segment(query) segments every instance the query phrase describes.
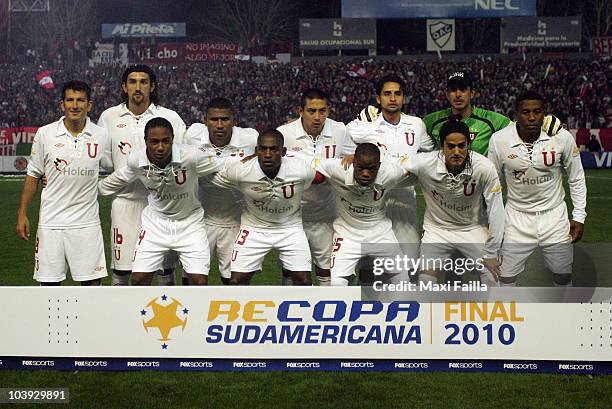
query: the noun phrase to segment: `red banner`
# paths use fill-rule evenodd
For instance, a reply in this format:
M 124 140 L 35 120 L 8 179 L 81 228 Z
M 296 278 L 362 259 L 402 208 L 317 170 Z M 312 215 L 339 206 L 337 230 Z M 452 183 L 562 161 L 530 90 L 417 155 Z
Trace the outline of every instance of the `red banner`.
M 50 90 L 50 89 L 54 89 L 54 84 L 52 79 L 50 75 L 50 71 L 46 70 L 47 71 L 42 71 L 37 74 L 36 77 L 37 82 L 44 88 Z
M 608 36 L 609 37 L 594 37 L 592 40 L 592 46 L 593 54 L 599 56 L 608 56 L 612 55 L 612 37 Z
M 139 62 L 150 63 L 176 63 L 184 61 L 185 45 L 184 43 L 161 43 L 154 47 L 141 47 L 137 53 L 137 58 Z
M 38 127 L 15 127 L 13 128 L 0 128 L 0 145 L 15 145 L 19 143 L 32 143 Z
M 232 43 L 187 43 L 185 46 L 185 61 L 231 61 L 235 59 L 235 56 L 238 52 L 238 44 Z

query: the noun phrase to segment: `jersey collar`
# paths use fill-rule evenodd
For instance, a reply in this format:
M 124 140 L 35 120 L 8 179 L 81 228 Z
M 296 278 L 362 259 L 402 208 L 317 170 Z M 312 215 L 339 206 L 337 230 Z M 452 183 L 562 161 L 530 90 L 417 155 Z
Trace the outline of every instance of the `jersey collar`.
M 301 117 L 294 122 L 297 122 L 296 129 L 296 139 L 308 138 L 312 138 L 304 129 L 302 124 Z M 326 120 L 323 127 L 319 137 L 332 138 L 331 121 Z
M 255 171 L 257 175 L 257 180 L 269 180 L 280 181 L 282 182 L 286 180 L 287 176 L 287 167 L 289 166 L 287 163 L 287 159 L 284 157 L 281 158 L 281 165 L 278 173 L 274 179 L 270 179 L 262 170 L 259 164 L 257 157 L 252 159 L 255 163 L 254 162 Z
M 64 122 L 65 116 L 62 116 L 58 122 L 58 126 L 56 132 L 56 136 L 68 136 L 71 138 L 75 138 L 68 131 L 65 126 Z M 82 137 L 87 138 L 93 136 L 92 129 L 92 123 L 88 116 L 86 118 L 86 122 L 85 126 L 83 130 L 76 138 Z
M 512 140 L 510 145 L 511 147 L 515 147 L 521 145 L 525 143 L 520 137 L 518 134 L 517 128 L 516 127 L 516 123 L 513 124 Z M 532 143 L 535 144 L 540 142 L 544 142 L 550 140 L 551 138 L 547 133 L 540 129 L 540 133 L 539 137 Z
M 141 118 L 147 115 L 148 114 L 152 116 L 155 116 L 158 110 L 157 106 L 155 104 L 151 103 L 145 111 L 140 115 L 135 115 L 127 108 L 127 104 L 122 102 L 121 107 L 122 111 L 120 115 L 121 116 L 130 116 L 134 118 Z

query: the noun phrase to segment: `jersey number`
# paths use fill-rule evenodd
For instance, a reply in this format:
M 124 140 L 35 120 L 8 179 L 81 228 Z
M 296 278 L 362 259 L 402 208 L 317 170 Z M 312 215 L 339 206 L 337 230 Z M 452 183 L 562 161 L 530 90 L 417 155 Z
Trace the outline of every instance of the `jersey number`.
M 245 242 L 250 232 L 248 230 L 244 229 L 242 229 L 240 234 L 235 243 L 237 245 L 243 245 Z

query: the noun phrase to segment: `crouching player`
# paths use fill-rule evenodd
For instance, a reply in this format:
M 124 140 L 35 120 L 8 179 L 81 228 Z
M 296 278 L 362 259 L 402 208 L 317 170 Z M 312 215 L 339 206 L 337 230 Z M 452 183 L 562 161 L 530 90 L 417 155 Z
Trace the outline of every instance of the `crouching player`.
M 408 159 L 404 167 L 417 177 L 422 188 L 426 206 L 423 225 L 424 233 L 421 244 L 421 260 L 425 263 L 418 280 L 425 282 L 430 281 L 437 282 L 440 273 L 447 260 L 452 262 L 457 274 L 461 273 L 465 266 L 469 271 L 467 260 L 472 260 L 469 264 L 476 266 L 482 283 L 488 286 L 496 286 L 500 271 L 499 267 L 498 254 L 502 242 L 504 225 L 504 212 L 501 188 L 495 167 L 487 158 L 478 153 L 470 151 L 470 135 L 468 126 L 457 119 L 452 118 L 441 127 L 440 140 L 441 150 L 416 155 Z M 456 265 L 461 258 L 450 259 L 455 250 L 465 256 L 466 266 Z M 482 258 L 482 265 L 477 262 Z
M 132 151 L 129 156 L 126 166 L 117 170 L 99 183 L 98 188 L 101 195 L 116 194 L 134 180 L 139 179 L 149 192 L 148 205 L 142 212 L 141 229 L 137 239 L 133 265 L 132 285 L 150 285 L 153 273 L 161 268 L 166 253 L 172 249 L 177 253 L 191 285 L 207 285 L 210 262 L 210 253 L 204 223 L 204 212 L 198 199 L 198 178 L 222 169 L 221 161 L 193 146 L 173 144 L 173 129 L 170 121 L 157 116 L 146 123 L 144 135 L 146 148 Z
M 304 190 L 311 186 L 315 173 L 314 168 L 298 158 L 286 156 L 283 135 L 277 130 L 271 129 L 261 133 L 257 138 L 256 154 L 257 158 L 226 158 L 226 167 L 213 178 L 213 182 L 221 186 L 240 189 L 244 197 L 245 204 L 241 217 L 241 227 L 232 252 L 230 285 L 248 285 L 255 273 L 261 269 L 265 255 L 272 249 L 278 250 L 280 261 L 284 270 L 288 271 L 294 285 L 311 285 L 311 257 L 307 239 L 302 226 L 301 201 Z
M 400 167 L 399 162 L 381 161 L 379 147 L 370 143 L 358 144 L 351 164 L 346 170 L 341 159 L 333 159 L 323 160 L 317 169 L 317 183 L 325 179 L 334 187 L 339 217 L 333 222 L 334 232 L 331 265 L 331 286 L 347 286 L 355 274 L 355 268 L 360 259 L 367 256 L 392 259 L 403 253 L 392 229 L 392 222 L 386 214 L 386 202 L 389 190 L 399 184 L 408 173 Z M 384 281 L 395 282 L 409 279 L 407 270 L 401 272 L 394 270 L 388 272 L 378 271 L 373 273 Z

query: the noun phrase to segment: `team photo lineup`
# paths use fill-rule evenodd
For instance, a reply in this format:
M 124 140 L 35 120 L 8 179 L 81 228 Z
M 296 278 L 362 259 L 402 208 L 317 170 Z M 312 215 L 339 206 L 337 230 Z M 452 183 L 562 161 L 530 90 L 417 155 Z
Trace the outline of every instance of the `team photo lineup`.
M 270 251 L 274 250 L 281 270 L 277 284 L 294 285 L 344 286 L 355 283 L 461 280 L 466 268 L 485 286 L 514 286 L 532 253 L 539 248 L 554 286 L 572 286 L 573 245 L 582 238 L 586 214 L 586 182 L 575 137 L 562 127 L 559 119 L 547 111 L 543 96 L 528 88 L 516 94 L 514 119 L 471 104 L 476 91 L 474 75 L 466 70 L 451 71 L 444 80 L 449 107 L 420 118 L 402 112 L 409 92 L 402 77 L 390 71 L 374 82 L 376 105 L 354 108 L 356 119 L 347 124 L 331 119 L 330 95 L 317 87 L 302 90 L 296 117 L 283 124 L 270 124 L 262 131 L 236 126 L 234 103 L 223 95 L 210 95 L 201 122 L 187 126 L 176 112 L 159 104 L 157 75 L 148 65 L 130 65 L 123 71 L 119 85 L 124 103 L 105 109 L 96 122 L 88 116 L 96 99 L 87 83 L 74 79 L 63 84 L 60 105 L 63 117 L 39 129 L 34 139 L 18 211 L 17 236 L 34 242 L 34 279 L 42 285 L 60 285 L 69 269 L 73 280 L 85 285 L 100 285 L 102 278 L 112 274 L 112 285 L 151 285 L 155 273 L 160 285 L 174 285 L 176 268 L 181 265 L 183 285 L 207 285 L 212 254 L 224 285 L 248 285 Z M 110 248 L 104 248 L 97 197 L 112 195 Z M 41 182 L 43 186 L 38 227 L 30 226 L 28 210 Z M 415 186 L 420 187 L 426 205 L 423 224 L 418 223 Z M 566 176 L 572 206 L 569 215 L 562 177 Z M 107 271 L 105 252 L 110 252 L 111 272 Z M 99 179 L 101 170 L 110 174 Z

